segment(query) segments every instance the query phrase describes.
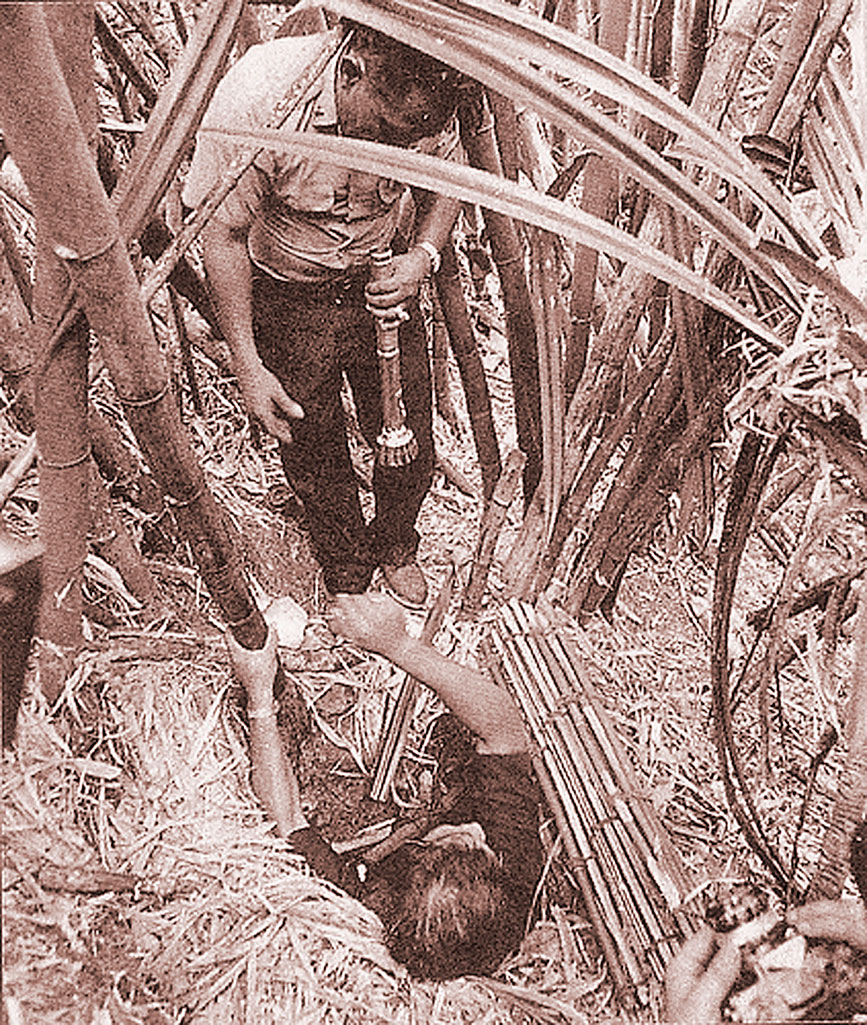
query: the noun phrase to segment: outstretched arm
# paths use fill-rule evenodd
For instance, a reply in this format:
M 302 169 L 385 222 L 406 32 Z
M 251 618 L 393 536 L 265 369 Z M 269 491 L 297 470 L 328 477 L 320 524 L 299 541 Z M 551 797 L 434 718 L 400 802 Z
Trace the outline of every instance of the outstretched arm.
M 480 738 L 479 751 L 486 754 L 513 754 L 527 751 L 528 745 L 520 715 L 510 695 L 477 670 L 461 665 L 444 656 L 431 645 L 409 635 L 406 630 L 404 615 L 398 604 L 385 594 L 339 595 L 330 614 L 329 623 L 333 630 L 359 645 L 386 657 L 402 669 L 431 688 L 463 723 Z
M 276 636 L 271 628 L 264 648 L 250 651 L 238 644 L 229 632 L 225 635 L 234 672 L 247 691 L 252 765 L 252 780 L 255 793 L 277 825 L 280 835 L 286 837 L 297 830 L 305 828 L 308 824 L 302 810 L 299 784 L 296 776 L 286 757 L 277 727 L 276 710 L 273 693 L 273 686 L 277 668 Z

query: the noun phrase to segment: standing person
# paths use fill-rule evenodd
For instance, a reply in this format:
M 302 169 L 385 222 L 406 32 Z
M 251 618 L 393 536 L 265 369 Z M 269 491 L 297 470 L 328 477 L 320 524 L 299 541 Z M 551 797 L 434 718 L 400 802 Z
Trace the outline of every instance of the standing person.
M 401 608 L 385 594 L 340 595 L 329 618 L 332 629 L 358 644 L 379 653 L 433 689 L 453 713 L 476 737 L 476 752 L 464 774 L 468 785 L 457 802 L 422 840 L 410 842 L 360 873 L 355 859 L 338 856 L 304 817 L 298 780 L 282 749 L 273 699 L 273 683 L 277 665 L 273 635 L 261 651 L 247 651 L 227 636 L 233 668 L 247 692 L 254 788 L 282 834 L 319 875 L 329 879 L 370 906 L 383 921 L 386 942 L 393 956 L 419 978 L 445 979 L 464 974 L 488 974 L 522 941 L 543 862 L 538 825 L 539 790 L 532 774 L 527 740 L 518 711 L 509 694 L 481 673 L 447 659 L 431 646 L 407 634 Z
M 458 202 L 417 191 L 410 248 L 394 257 L 389 277 L 369 284 L 370 252 L 392 246 L 409 202 L 409 191 L 397 182 L 298 155 L 261 151 L 203 232 L 205 267 L 248 412 L 281 441 L 281 455 L 287 478 L 304 505 L 314 548 L 329 592 L 364 592 L 378 564 L 390 588 L 408 603 L 423 604 L 427 594 L 426 582 L 414 559 L 419 538 L 413 525 L 432 476 L 431 391 L 425 332 L 416 301 L 419 284 L 439 265 L 439 250 L 448 238 L 458 209 Z M 356 26 L 285 125 L 289 129 L 351 136 L 453 156 L 458 145 L 454 122 L 456 74 L 425 55 L 366 28 Z M 401 365 L 404 405 L 419 447 L 417 458 L 407 466 L 374 468 L 375 519 L 366 527 L 349 456 L 340 393 L 344 372 L 351 387 L 362 432 L 372 445 L 380 430 L 382 417 L 374 322 L 367 305 L 382 310 L 403 304 L 410 316 L 400 327 Z M 202 127 L 252 130 L 259 127 L 323 45 L 322 34 L 278 39 L 250 48 L 219 83 Z M 225 137 L 201 133 L 182 197 L 187 205 L 196 206 L 237 155 L 239 146 Z

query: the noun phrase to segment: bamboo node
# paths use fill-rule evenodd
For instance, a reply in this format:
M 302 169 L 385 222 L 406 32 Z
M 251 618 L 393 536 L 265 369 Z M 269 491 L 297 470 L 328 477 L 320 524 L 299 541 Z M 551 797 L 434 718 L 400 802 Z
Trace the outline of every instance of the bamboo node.
M 53 251 L 58 258 L 65 263 L 74 263 L 81 264 L 89 262 L 104 255 L 112 249 L 119 241 L 119 237 L 115 236 L 90 253 L 84 254 L 80 253 L 70 247 L 57 243 L 54 244 Z
M 154 405 L 160 401 L 168 394 L 170 387 L 168 378 L 162 388 L 154 395 L 146 398 L 128 397 L 119 394 L 118 397 L 121 403 L 124 407 L 139 408 L 145 408 L 149 406 Z
M 54 470 L 60 470 L 69 469 L 83 464 L 90 458 L 92 449 L 89 444 L 82 453 L 71 460 L 59 463 L 54 462 L 40 456 L 40 466 Z

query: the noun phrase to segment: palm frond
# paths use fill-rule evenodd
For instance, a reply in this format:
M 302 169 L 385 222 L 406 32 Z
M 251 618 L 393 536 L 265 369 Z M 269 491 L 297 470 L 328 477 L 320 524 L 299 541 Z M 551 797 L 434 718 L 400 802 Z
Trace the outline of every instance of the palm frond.
M 672 166 L 608 117 L 584 103 L 563 83 L 584 85 L 653 120 L 677 134 L 693 160 L 719 173 L 725 180 L 741 185 L 791 244 L 815 256 L 824 249 L 809 227 L 801 222 L 787 201 L 730 141 L 671 94 L 626 63 L 576 35 L 496 0 L 332 0 L 329 6 L 348 17 L 365 22 L 456 67 L 479 81 L 524 103 L 563 128 L 574 133 L 653 189 L 662 188 L 676 196 L 663 196 L 674 204 L 683 189 L 697 205 L 692 216 L 701 210 L 713 223 L 717 216 L 708 209 L 716 204 L 683 174 L 671 175 Z M 539 70 L 544 67 L 556 80 Z
M 474 169 L 415 152 L 359 139 L 261 129 L 251 132 L 213 127 L 202 131 L 223 135 L 256 147 L 265 146 L 278 152 L 289 149 L 372 173 L 396 177 L 406 184 L 438 192 L 471 203 L 479 204 L 567 238 L 598 249 L 637 266 L 707 304 L 734 320 L 775 352 L 788 344 L 743 306 L 714 286 L 702 275 L 637 238 L 570 205 L 515 182 Z M 867 320 L 867 306 L 808 258 L 799 256 L 797 270 L 810 274 L 811 283 L 825 290 L 854 313 L 856 320 Z M 775 266 L 783 266 L 782 258 L 791 252 L 778 244 L 768 256 Z

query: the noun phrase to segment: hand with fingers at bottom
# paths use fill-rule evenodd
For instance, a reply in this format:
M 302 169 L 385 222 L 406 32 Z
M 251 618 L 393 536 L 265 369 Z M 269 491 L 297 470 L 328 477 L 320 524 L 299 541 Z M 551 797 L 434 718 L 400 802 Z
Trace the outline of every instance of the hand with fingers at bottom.
M 720 1022 L 722 1005 L 738 977 L 741 966 L 741 950 L 723 936 L 717 934 L 709 926 L 705 926 L 688 939 L 669 965 L 666 974 L 666 1021 L 679 1025 L 701 1025 Z
M 291 421 L 304 418 L 303 408 L 289 396 L 276 376 L 264 366 L 261 361 L 254 359 L 236 367 L 236 373 L 247 411 L 266 431 L 286 444 L 292 443 Z
M 355 644 L 389 658 L 394 659 L 407 640 L 405 615 L 399 604 L 393 598 L 381 593 L 362 594 L 339 594 L 328 614 L 329 627 Z

